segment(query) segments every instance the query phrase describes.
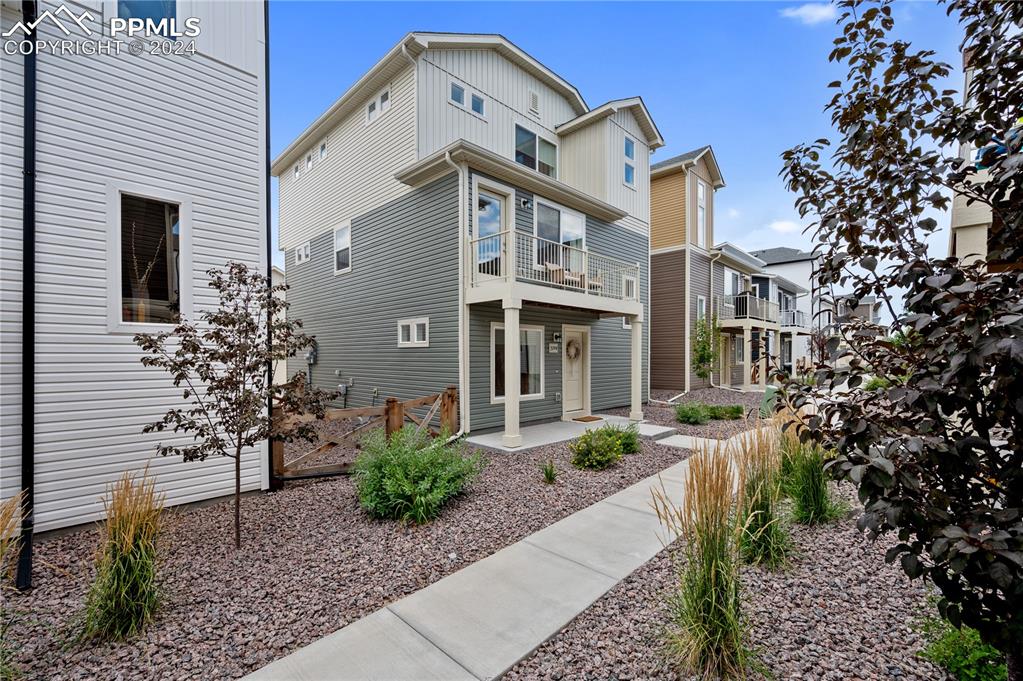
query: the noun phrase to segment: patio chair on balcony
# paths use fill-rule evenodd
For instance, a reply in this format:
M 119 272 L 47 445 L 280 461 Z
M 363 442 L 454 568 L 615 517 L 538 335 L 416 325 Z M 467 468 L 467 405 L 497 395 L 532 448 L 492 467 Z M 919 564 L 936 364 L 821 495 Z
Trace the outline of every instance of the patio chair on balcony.
M 603 283 L 603 279 L 600 274 L 596 274 L 590 278 L 589 285 L 589 291 L 598 293 L 602 291 L 604 287 Z
M 583 289 L 585 280 L 585 274 L 581 272 L 567 271 L 566 269 L 565 276 L 565 283 L 570 286 Z

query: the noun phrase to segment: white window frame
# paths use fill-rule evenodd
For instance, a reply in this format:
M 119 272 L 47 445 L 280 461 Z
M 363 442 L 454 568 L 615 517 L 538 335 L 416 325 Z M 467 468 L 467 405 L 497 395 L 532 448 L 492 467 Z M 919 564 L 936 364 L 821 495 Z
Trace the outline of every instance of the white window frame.
M 520 333 L 524 331 L 539 332 L 540 338 L 539 342 L 540 356 L 540 392 L 535 394 L 520 394 L 519 401 L 532 401 L 545 399 L 545 367 L 546 363 L 545 344 L 545 326 L 529 325 L 520 325 Z M 495 395 L 496 388 L 495 377 L 496 361 L 495 346 L 496 332 L 504 333 L 504 322 L 492 322 L 490 332 L 490 392 L 491 404 L 502 404 L 506 401 L 504 396 L 499 397 Z
M 701 248 L 706 248 L 707 242 L 708 220 L 707 221 L 708 209 L 708 203 L 707 199 L 708 185 L 697 177 L 696 227 L 697 225 L 697 246 Z
M 625 135 L 623 145 L 623 174 L 622 179 L 625 186 L 632 189 L 636 189 L 635 177 L 636 171 L 636 162 L 635 160 L 637 143 L 635 139 L 627 135 Z M 632 167 L 633 177 L 633 181 L 629 182 L 627 176 L 627 168 Z M 631 158 L 628 156 L 627 149 L 630 143 L 632 144 L 633 154 Z
M 449 80 L 447 102 L 452 106 L 486 122 L 487 118 L 488 100 L 487 96 L 462 81 L 451 78 Z M 472 107 L 472 102 L 474 97 L 480 99 L 483 104 L 483 112 L 476 112 Z M 462 91 L 462 103 L 456 101 L 452 96 L 452 87 L 459 87 Z
M 512 160 L 522 167 L 529 168 L 542 175 L 551 179 L 558 179 L 561 164 L 560 161 L 560 144 L 545 137 L 530 127 L 519 123 L 514 123 L 513 131 Z M 516 145 L 516 128 L 520 128 L 534 135 L 536 139 L 536 155 L 535 157 L 536 165 L 532 167 L 515 161 Z M 538 168 L 539 164 L 540 144 L 541 139 L 555 147 L 555 161 L 554 174 L 550 176 L 540 172 Z
M 352 224 L 349 219 L 335 226 L 332 230 L 333 249 L 332 250 L 332 267 L 335 275 L 337 275 L 351 272 L 353 264 L 352 233 Z M 348 267 L 340 270 L 337 269 L 337 253 L 340 250 L 337 243 L 337 233 L 340 229 L 348 227 L 348 242 L 347 246 L 349 253 L 349 263 Z
M 141 322 L 124 322 L 121 317 L 122 303 L 121 234 L 121 195 L 125 194 L 176 205 L 178 206 L 179 243 L 178 270 L 178 297 L 179 311 L 183 319 L 195 322 L 195 313 L 193 301 L 193 283 L 192 202 L 189 197 L 156 186 L 131 183 L 108 182 L 106 186 L 107 252 L 107 329 L 109 333 L 128 334 L 165 331 L 173 327 L 173 323 Z
M 306 172 L 311 171 L 313 167 L 313 156 L 311 152 L 306 155 L 305 164 L 305 168 Z
M 585 214 L 544 198 L 534 195 L 533 223 L 534 251 L 533 258 L 534 268 L 539 268 L 540 266 L 536 264 L 537 254 L 537 250 L 540 246 L 540 238 L 538 235 L 538 219 L 539 211 L 536 206 L 542 204 L 559 211 L 563 215 L 567 213 L 575 216 L 581 219 L 583 230 L 582 246 L 580 250 L 587 251 L 587 227 Z M 557 243 L 566 246 L 561 240 L 562 236 L 562 226 L 559 218 L 559 239 Z
M 318 148 L 318 158 L 321 162 L 327 157 L 328 149 L 327 142 L 323 140 L 320 144 Z
M 367 103 L 365 109 L 365 123 L 367 126 L 379 120 L 391 109 L 390 87 L 389 86 L 379 91 L 370 102 Z M 371 115 L 370 109 L 371 105 L 375 105 L 376 113 Z
M 461 108 L 465 108 L 465 102 L 468 91 L 468 87 L 452 79 L 449 80 L 448 95 L 448 101 L 457 107 Z M 454 98 L 454 88 L 461 90 L 462 101 L 460 102 Z
M 480 192 L 497 196 L 503 199 L 501 232 L 514 232 L 515 216 L 515 190 L 509 186 L 474 174 L 472 188 L 474 200 Z M 480 238 L 477 204 L 473 203 L 472 233 L 470 238 L 475 239 Z M 534 234 L 535 232 L 535 219 L 534 221 Z
M 697 321 L 700 321 L 707 318 L 707 314 L 706 297 L 698 295 L 697 298 L 697 312 L 696 317 Z
M 301 265 L 308 261 L 311 257 L 311 242 L 307 241 L 297 246 L 295 250 L 295 265 Z
M 732 336 L 733 340 L 732 363 L 736 365 L 745 364 L 745 353 L 744 340 L 742 336 Z
M 397 322 L 397 346 L 400 348 L 418 348 L 429 347 L 429 317 L 417 317 L 419 318 L 402 319 Z M 402 329 L 405 325 L 409 327 L 409 336 L 410 340 L 406 342 L 402 340 Z M 425 325 L 425 336 L 421 341 L 418 337 L 417 330 L 420 324 Z
M 301 164 L 296 163 L 294 167 L 293 174 L 293 179 L 296 181 L 300 179 L 301 175 Z

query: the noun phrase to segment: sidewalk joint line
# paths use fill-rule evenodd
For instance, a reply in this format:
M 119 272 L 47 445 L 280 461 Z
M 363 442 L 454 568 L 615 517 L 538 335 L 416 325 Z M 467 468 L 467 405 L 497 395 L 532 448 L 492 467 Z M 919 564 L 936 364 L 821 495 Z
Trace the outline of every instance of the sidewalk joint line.
M 486 681 L 482 678 L 474 673 L 428 636 L 402 617 L 399 613 L 392 609 L 391 605 L 405 599 L 399 599 L 399 601 L 395 601 L 383 607 L 400 621 L 421 637 L 437 650 L 472 677 L 481 681 Z
M 550 549 L 532 542 L 528 536 L 521 541 L 533 547 L 574 564 L 612 580 L 616 583 L 620 582 L 624 577 L 620 578 L 606 573 L 600 570 Z
M 656 516 L 656 512 L 654 508 L 650 506 L 649 510 L 642 510 L 611 501 L 609 497 L 601 501 L 601 502 L 623 509 L 643 514 L 647 516 L 652 515 Z

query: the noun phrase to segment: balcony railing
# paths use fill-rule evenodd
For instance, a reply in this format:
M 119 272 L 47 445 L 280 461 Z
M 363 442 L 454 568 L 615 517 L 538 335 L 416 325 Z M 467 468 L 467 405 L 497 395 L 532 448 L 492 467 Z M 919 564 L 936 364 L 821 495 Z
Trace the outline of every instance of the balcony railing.
M 590 295 L 621 300 L 639 300 L 639 266 L 581 249 L 546 240 L 522 232 L 503 232 L 495 235 L 473 239 L 470 243 L 471 283 L 474 287 L 496 279 L 507 279 L 511 274 L 517 281 L 560 288 Z
M 719 320 L 756 320 L 774 323 L 779 322 L 779 304 L 757 297 L 753 293 L 747 292 L 741 294 L 733 295 L 717 296 L 717 312 Z
M 786 327 L 791 327 L 808 328 L 807 316 L 803 311 L 788 309 L 790 310 L 781 310 L 780 315 L 780 325 Z

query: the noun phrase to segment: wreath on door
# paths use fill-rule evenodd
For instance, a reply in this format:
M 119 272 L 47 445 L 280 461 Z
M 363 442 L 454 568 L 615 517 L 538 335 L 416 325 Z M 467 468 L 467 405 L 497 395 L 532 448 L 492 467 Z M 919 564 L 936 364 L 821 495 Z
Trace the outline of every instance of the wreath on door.
M 581 355 L 581 346 L 579 340 L 575 339 L 568 340 L 566 347 L 566 357 L 570 360 L 575 360 Z

